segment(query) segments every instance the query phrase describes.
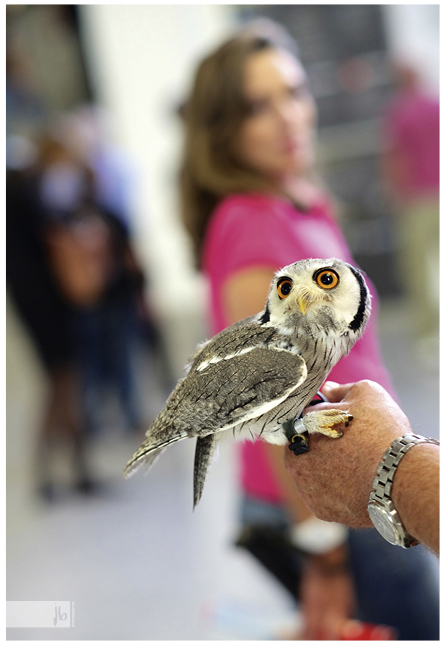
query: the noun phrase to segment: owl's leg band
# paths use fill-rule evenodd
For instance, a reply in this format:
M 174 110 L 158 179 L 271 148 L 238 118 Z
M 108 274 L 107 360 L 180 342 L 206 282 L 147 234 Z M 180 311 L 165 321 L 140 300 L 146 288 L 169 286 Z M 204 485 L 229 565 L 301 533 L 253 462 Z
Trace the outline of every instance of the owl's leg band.
M 283 425 L 284 432 L 289 442 L 289 449 L 294 452 L 295 455 L 300 455 L 309 451 L 309 445 L 307 433 L 307 429 L 304 423 L 302 417 L 296 417 L 296 418 L 286 421 Z M 326 398 L 319 390 L 308 406 L 312 406 L 322 402 L 327 402 Z
M 301 418 L 287 420 L 282 426 L 285 434 L 289 442 L 289 449 L 294 452 L 295 455 L 298 455 L 309 452 L 308 436 L 306 434 L 307 430 Z

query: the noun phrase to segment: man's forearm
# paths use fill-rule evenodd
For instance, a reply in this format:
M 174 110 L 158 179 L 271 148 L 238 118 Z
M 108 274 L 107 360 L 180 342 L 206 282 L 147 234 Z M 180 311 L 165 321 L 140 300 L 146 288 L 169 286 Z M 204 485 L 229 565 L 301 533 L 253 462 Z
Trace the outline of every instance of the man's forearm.
M 399 465 L 395 475 L 391 496 L 397 511 L 407 531 L 418 540 L 428 546 L 438 554 L 439 550 L 439 466 L 440 454 L 439 449 L 436 445 L 423 443 L 415 446 L 406 454 Z

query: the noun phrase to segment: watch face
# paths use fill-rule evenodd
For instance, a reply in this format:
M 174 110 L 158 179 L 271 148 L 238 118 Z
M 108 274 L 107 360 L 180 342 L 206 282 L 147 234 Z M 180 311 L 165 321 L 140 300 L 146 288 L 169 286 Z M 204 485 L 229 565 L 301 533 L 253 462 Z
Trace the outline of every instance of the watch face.
M 378 532 L 390 543 L 394 545 L 399 545 L 399 535 L 394 523 L 384 507 L 376 503 L 369 503 L 368 508 L 369 516 Z

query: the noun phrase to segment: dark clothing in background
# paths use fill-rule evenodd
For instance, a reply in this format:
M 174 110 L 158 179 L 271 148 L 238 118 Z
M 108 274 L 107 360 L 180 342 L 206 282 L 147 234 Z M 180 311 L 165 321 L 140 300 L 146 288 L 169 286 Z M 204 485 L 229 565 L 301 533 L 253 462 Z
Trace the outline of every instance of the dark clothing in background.
M 71 327 L 73 313 L 72 309 L 61 296 L 49 265 L 43 238 L 43 232 L 45 217 L 39 203 L 37 179 L 18 172 L 8 172 L 6 187 L 6 269 L 7 287 L 18 311 L 29 331 L 44 366 L 48 370 L 73 362 L 75 355 L 75 343 Z

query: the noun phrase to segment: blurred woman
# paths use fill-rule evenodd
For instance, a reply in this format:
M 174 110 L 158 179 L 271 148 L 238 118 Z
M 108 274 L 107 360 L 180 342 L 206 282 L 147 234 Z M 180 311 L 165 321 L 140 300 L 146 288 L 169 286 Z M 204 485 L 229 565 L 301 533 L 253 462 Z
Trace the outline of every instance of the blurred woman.
M 182 110 L 187 133 L 181 179 L 183 219 L 195 246 L 197 262 L 209 280 L 213 334 L 232 323 L 263 309 L 275 271 L 300 259 L 337 257 L 354 264 L 329 200 L 314 179 L 316 124 L 316 108 L 304 69 L 298 59 L 294 42 L 279 26 L 262 20 L 246 27 L 206 58 L 199 66 L 190 98 Z M 438 639 L 438 599 L 434 570 L 419 549 L 405 550 L 388 545 L 375 530 L 347 532 L 332 524 L 325 524 L 325 542 L 320 544 L 323 523 L 316 520 L 300 501 L 283 467 L 283 449 L 259 441 L 241 444 L 242 524 L 262 524 L 286 530 L 307 558 L 299 585 L 295 584 L 304 621 L 300 636 L 307 639 L 337 639 L 343 622 L 352 617 L 396 627 L 400 639 Z M 364 336 L 330 374 L 332 380 L 344 383 L 369 378 L 392 390 L 379 353 L 376 330 L 378 303 L 375 288 L 368 282 L 373 297 L 373 316 Z M 417 611 L 417 616 L 408 616 L 408 611 Z

